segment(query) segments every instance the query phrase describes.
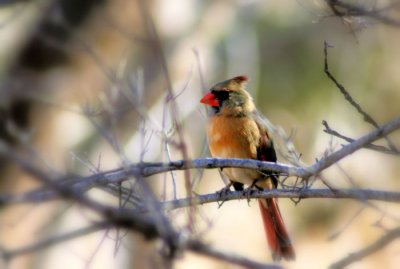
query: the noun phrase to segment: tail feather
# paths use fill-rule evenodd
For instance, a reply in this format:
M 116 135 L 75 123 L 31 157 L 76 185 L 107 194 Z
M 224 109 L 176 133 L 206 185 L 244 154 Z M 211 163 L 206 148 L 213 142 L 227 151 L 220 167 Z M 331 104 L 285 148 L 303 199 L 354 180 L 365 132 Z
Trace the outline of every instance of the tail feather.
M 268 243 L 272 253 L 273 260 L 277 261 L 282 259 L 291 260 L 295 260 L 295 253 L 288 233 L 284 223 L 277 204 L 276 199 L 271 198 L 264 200 L 259 199 L 259 204 L 264 226 L 265 231 L 267 238 Z

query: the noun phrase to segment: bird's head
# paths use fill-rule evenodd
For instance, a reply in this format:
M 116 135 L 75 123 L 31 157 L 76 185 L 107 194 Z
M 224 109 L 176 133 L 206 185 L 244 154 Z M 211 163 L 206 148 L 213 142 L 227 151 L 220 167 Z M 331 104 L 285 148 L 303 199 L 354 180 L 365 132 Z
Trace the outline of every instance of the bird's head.
M 255 109 L 253 101 L 249 93 L 246 91 L 245 86 L 248 79 L 246 76 L 239 76 L 220 82 L 214 85 L 206 95 L 204 95 L 200 102 L 207 105 L 211 106 L 216 114 L 234 115 L 238 115 L 247 113 L 251 112 Z

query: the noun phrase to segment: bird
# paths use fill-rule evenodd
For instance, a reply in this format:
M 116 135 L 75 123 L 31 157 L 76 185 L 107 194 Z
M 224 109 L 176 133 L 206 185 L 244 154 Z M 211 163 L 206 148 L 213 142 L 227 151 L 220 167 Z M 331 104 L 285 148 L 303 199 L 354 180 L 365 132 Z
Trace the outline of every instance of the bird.
M 211 107 L 211 114 L 207 126 L 207 139 L 210 152 L 212 157 L 229 158 L 242 158 L 273 162 L 277 161 L 274 145 L 262 115 L 256 108 L 254 101 L 246 89 L 248 77 L 241 75 L 218 83 L 211 87 L 209 91 L 201 98 L 200 102 Z M 288 232 L 279 209 L 276 198 L 266 198 L 258 201 L 267 241 L 274 261 L 287 260 L 295 260 L 295 252 Z M 254 188 L 261 190 L 278 188 L 278 177 L 269 171 L 259 171 L 252 169 L 226 167 L 221 169 L 222 174 L 229 179 L 229 183 L 223 190 L 229 190 L 231 186 L 237 191 L 245 191 Z M 250 186 L 244 190 L 244 185 Z

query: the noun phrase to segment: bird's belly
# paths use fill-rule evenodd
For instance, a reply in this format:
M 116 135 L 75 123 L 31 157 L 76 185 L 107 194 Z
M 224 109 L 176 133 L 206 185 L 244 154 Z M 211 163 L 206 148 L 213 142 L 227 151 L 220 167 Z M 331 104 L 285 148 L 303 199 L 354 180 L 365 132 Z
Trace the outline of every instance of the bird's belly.
M 260 177 L 260 173 L 256 171 L 251 169 L 237 168 L 224 168 L 222 171 L 223 174 L 228 177 L 231 181 L 238 182 L 242 183 L 246 185 L 251 185 L 254 181 L 256 179 Z
M 245 129 L 239 126 L 245 126 L 245 124 L 239 120 L 233 121 L 226 121 L 222 122 L 215 120 L 213 125 L 208 131 L 208 140 L 211 154 L 213 157 L 230 158 L 237 158 L 256 159 L 256 142 L 259 137 L 259 133 L 254 133 L 250 130 L 258 130 L 255 128 L 249 128 Z M 224 168 L 222 171 L 224 175 L 228 177 L 232 181 L 239 182 L 247 185 L 251 185 L 255 179 L 262 177 L 262 175 L 256 170 L 240 168 Z

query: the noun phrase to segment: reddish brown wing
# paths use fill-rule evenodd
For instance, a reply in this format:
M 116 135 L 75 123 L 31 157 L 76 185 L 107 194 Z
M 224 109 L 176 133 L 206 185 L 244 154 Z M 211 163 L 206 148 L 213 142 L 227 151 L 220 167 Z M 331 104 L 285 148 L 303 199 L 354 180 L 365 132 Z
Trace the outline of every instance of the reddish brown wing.
M 277 203 L 277 199 L 273 198 L 269 198 L 271 199 L 259 200 L 260 210 L 264 225 L 264 229 L 266 234 L 268 243 L 274 260 L 280 260 L 283 258 L 287 260 L 291 260 L 295 259 L 295 253 L 287 230 L 284 223 Z M 266 129 L 259 123 L 257 123 L 261 134 L 259 145 L 257 148 L 257 159 L 264 161 L 275 162 L 277 161 L 276 153 L 274 147 L 273 142 Z M 274 187 L 277 188 L 277 177 L 273 175 L 268 171 L 262 171 L 264 175 L 271 178 Z
M 274 147 L 273 142 L 265 128 L 259 124 L 258 125 L 259 129 L 261 133 L 260 142 L 259 140 L 259 145 L 257 148 L 257 159 L 262 161 L 275 162 L 277 161 L 276 153 Z M 277 178 L 274 176 L 268 171 L 262 171 L 263 174 L 267 175 L 271 175 L 271 178 L 276 189 L 277 185 Z
M 277 160 L 276 154 L 273 143 L 265 129 L 260 129 L 261 133 L 260 141 L 259 142 L 259 146 L 257 149 L 257 159 L 265 161 L 274 162 L 278 161 Z

